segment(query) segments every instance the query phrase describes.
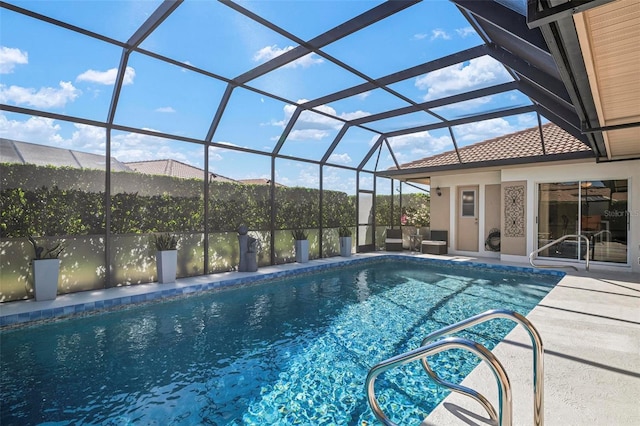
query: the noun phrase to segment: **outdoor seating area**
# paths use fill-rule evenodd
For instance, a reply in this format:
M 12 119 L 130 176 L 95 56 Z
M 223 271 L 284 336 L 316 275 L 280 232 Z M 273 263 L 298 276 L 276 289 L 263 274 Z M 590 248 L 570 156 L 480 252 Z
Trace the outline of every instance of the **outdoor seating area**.
M 448 232 L 443 230 L 430 230 L 430 238 L 426 240 L 422 240 L 421 245 L 421 252 L 424 254 L 433 254 L 442 255 L 448 253 Z
M 436 254 L 438 255 L 447 254 L 448 250 L 447 249 L 447 245 L 446 241 L 424 240 L 421 244 L 421 252 L 424 254 Z

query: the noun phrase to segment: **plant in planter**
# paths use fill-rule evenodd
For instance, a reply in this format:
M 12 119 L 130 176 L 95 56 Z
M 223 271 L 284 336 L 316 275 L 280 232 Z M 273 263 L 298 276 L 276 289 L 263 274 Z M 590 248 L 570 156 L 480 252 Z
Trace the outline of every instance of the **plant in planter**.
M 40 246 L 32 236 L 27 237 L 34 248 L 34 257 L 32 261 L 33 269 L 35 301 L 52 300 L 56 298 L 57 294 L 60 265 L 60 259 L 58 258 L 64 249 L 64 245 L 59 242 L 50 247 Z
M 177 237 L 169 233 L 154 235 L 154 243 L 156 250 L 156 260 L 158 283 L 164 283 L 175 282 L 176 278 L 177 258 Z
M 340 249 L 340 255 L 343 257 L 350 257 L 352 249 L 352 232 L 351 228 L 345 226 L 341 226 L 338 231 L 339 235 Z
M 300 263 L 304 263 L 308 262 L 309 258 L 309 245 L 308 236 L 306 232 L 302 229 L 294 229 L 291 234 L 294 240 L 295 250 L 296 262 Z

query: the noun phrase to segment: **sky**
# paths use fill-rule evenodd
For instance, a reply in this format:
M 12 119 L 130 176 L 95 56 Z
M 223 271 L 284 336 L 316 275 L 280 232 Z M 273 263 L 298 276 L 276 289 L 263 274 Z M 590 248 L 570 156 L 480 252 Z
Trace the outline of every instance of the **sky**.
M 122 48 L 4 9 L 0 9 L 0 103 L 106 122 Z M 248 154 L 224 148 L 237 146 L 268 153 L 274 149 L 297 104 L 366 82 L 315 53 L 248 82 L 248 86 L 277 95 L 287 103 L 241 87 L 234 90 L 213 139 L 218 145 L 209 152 L 209 170 L 234 179 L 270 178 L 270 157 Z M 185 0 L 139 47 L 227 78 L 234 78 L 297 46 L 295 42 L 215 1 Z M 471 25 L 448 0 L 426 0 L 322 48 L 324 52 L 374 79 L 482 44 Z M 205 138 L 226 87 L 226 83 L 134 51 L 130 56 L 114 120 L 116 124 L 198 139 Z M 279 153 L 309 159 L 321 159 L 343 125 L 341 119 L 353 119 L 409 105 L 379 88 L 315 108 L 335 118 L 308 111 L 302 113 Z M 122 42 L 126 41 L 160 4 L 157 0 L 77 1 L 8 1 L 13 4 Z M 309 40 L 382 2 L 352 0 L 238 1 L 239 5 L 268 20 L 301 40 Z M 501 64 L 488 57 L 480 57 L 464 63 L 392 84 L 390 88 L 417 103 L 513 80 Z M 105 154 L 105 129 L 58 120 L 0 111 L 0 137 L 100 154 Z M 170 158 L 204 168 L 203 145 L 160 138 L 116 130 L 112 134 L 112 156 L 123 162 Z M 327 161 L 331 164 L 357 167 L 381 133 L 438 122 L 439 118 L 422 112 L 366 124 L 370 130 L 353 127 L 345 135 Z M 454 149 L 448 129 L 402 135 L 388 140 L 400 164 Z M 458 146 L 463 146 L 537 125 L 536 114 L 526 114 L 453 127 Z M 531 104 L 529 99 L 514 91 L 432 110 L 448 120 L 479 112 Z M 276 181 L 288 185 L 319 187 L 318 165 L 278 159 Z M 329 166 L 323 173 L 324 188 L 354 192 L 355 172 Z M 394 165 L 386 149 L 367 163 L 367 168 L 383 169 Z

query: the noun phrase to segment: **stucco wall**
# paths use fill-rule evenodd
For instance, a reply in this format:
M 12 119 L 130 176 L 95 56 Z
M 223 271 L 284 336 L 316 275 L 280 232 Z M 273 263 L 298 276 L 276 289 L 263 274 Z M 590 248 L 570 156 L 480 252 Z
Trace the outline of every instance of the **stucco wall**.
M 490 184 L 485 186 L 485 212 L 484 227 L 485 231 L 482 235 L 485 242 L 491 230 L 496 229 L 501 230 L 501 184 Z M 487 249 L 486 244 L 484 249 Z
M 431 190 L 430 207 L 430 230 L 444 230 L 448 231 L 449 241 L 451 241 L 450 218 L 451 214 L 450 207 L 450 187 L 441 187 L 441 196 L 437 195 L 435 190 Z

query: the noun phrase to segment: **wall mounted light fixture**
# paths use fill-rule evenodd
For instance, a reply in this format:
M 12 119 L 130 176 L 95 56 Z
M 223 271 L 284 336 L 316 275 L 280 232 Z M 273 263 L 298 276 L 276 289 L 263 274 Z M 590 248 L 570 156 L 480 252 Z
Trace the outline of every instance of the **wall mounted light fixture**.
M 436 192 L 437 196 L 441 196 L 442 194 L 441 188 L 439 186 L 436 188 Z

